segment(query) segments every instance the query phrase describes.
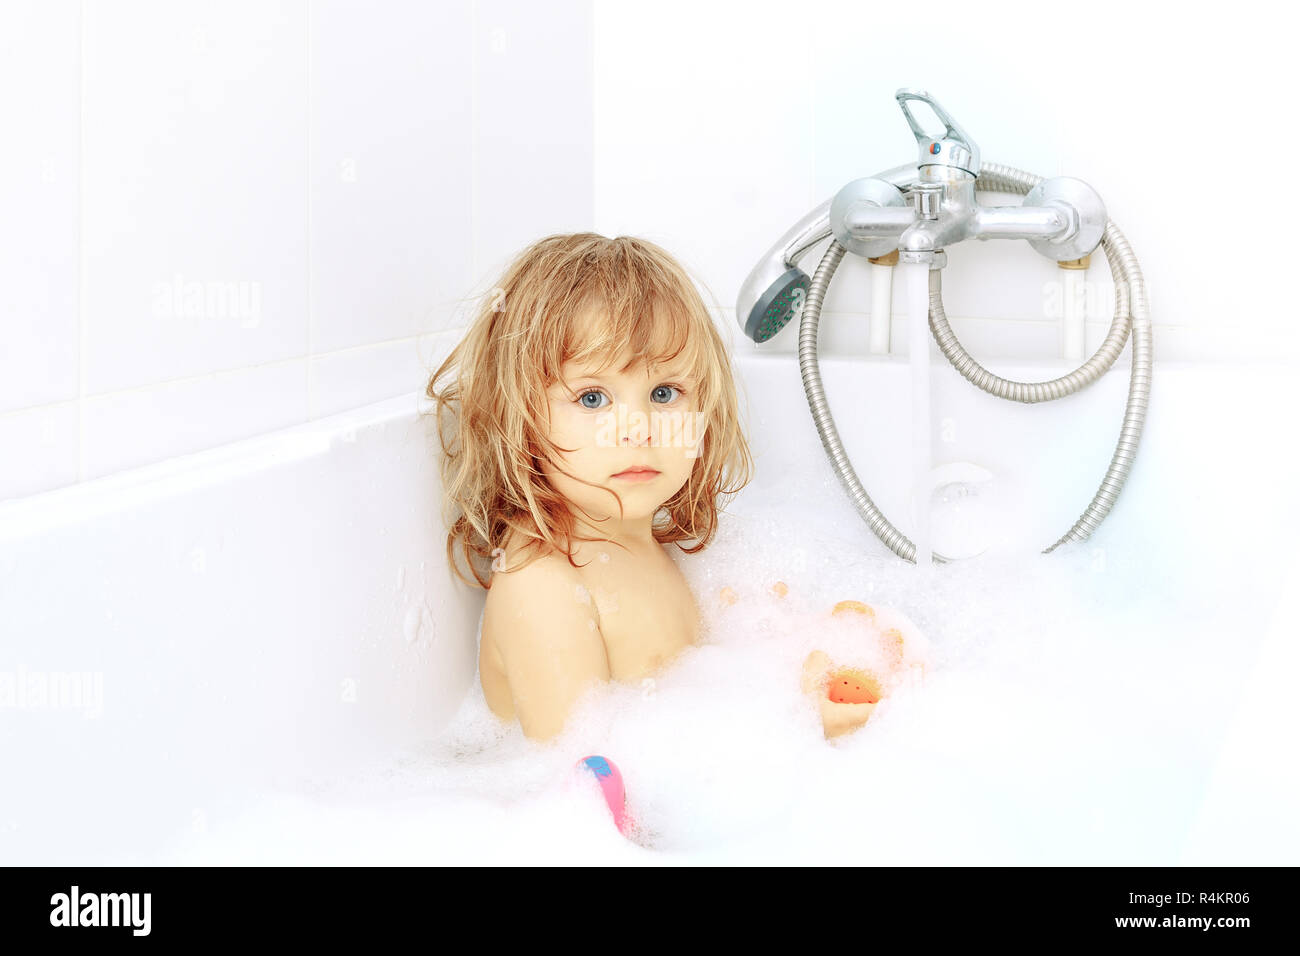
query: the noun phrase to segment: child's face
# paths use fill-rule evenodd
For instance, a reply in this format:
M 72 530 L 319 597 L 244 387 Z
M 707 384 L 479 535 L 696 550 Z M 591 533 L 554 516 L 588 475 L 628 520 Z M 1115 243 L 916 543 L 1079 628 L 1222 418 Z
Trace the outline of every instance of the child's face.
M 560 447 L 573 450 L 561 456 L 564 469 L 598 487 L 587 486 L 556 472 L 549 462 L 542 462 L 542 469 L 558 492 L 596 518 L 614 519 L 599 527 L 616 527 L 619 519 L 618 503 L 604 488 L 615 490 L 623 502 L 623 521 L 638 523 L 649 517 L 685 485 L 699 457 L 704 426 L 697 405 L 697 383 L 689 379 L 681 366 L 662 367 L 653 376 L 642 360 L 624 372 L 618 371 L 632 355 L 626 353 L 597 376 L 594 367 L 567 362 L 561 370 L 562 382 L 553 383 L 548 391 L 549 438 Z M 632 477 L 621 473 L 637 465 L 654 469 L 658 474 Z

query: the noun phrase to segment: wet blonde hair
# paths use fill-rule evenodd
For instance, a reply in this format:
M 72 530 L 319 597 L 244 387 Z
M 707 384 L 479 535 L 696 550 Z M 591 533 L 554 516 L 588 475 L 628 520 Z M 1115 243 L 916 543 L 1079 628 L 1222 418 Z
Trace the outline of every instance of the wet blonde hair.
M 433 401 L 441 449 L 448 559 L 455 574 L 472 585 L 455 560 L 459 549 L 479 586 L 491 587 L 482 565 L 503 551 L 513 528 L 538 555 L 559 551 L 576 567 L 569 542 L 603 540 L 577 536 L 570 503 L 551 486 L 538 462 L 545 459 L 563 474 L 558 449 L 544 433 L 549 414 L 548 393 L 566 362 L 591 362 L 607 369 L 626 348 L 652 368 L 681 356 L 695 385 L 696 407 L 706 425 L 696 461 L 685 485 L 656 514 L 651 525 L 655 539 L 692 554 L 706 547 L 716 533 L 720 507 L 750 481 L 753 461 L 740 425 L 735 384 L 727 349 L 691 278 L 665 250 L 651 242 L 632 237 L 609 238 L 590 232 L 547 236 L 525 248 L 482 302 L 466 334 L 429 380 L 425 394 Z M 595 308 L 603 314 L 593 329 L 581 320 Z M 679 542 L 695 538 L 693 548 Z

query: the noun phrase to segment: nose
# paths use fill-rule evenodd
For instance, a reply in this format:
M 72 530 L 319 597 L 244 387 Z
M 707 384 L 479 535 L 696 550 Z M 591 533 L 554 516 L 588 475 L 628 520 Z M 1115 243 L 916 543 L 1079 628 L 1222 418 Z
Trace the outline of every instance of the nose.
M 650 420 L 648 411 L 629 404 L 623 406 L 620 425 L 621 437 L 621 445 L 631 447 L 645 447 L 651 445 L 651 433 Z
M 648 447 L 651 443 L 651 437 L 647 426 L 642 425 L 640 426 L 630 426 L 625 432 L 622 439 L 623 445 L 631 447 Z

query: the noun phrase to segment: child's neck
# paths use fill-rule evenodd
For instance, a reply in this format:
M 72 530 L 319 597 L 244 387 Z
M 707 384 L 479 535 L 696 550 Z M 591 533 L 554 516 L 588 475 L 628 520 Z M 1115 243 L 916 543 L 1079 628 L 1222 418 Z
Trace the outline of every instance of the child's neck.
M 604 541 L 609 540 L 634 552 L 642 552 L 657 545 L 652 529 L 653 515 L 642 518 L 621 520 L 617 518 L 611 517 L 597 524 L 589 523 L 580 517 L 575 519 L 575 534 Z M 576 544 L 585 545 L 589 542 L 577 542 Z

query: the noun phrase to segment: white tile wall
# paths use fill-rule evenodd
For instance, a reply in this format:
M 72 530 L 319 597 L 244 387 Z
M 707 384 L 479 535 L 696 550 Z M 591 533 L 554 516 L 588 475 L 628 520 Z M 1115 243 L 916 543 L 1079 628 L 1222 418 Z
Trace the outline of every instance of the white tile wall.
M 311 6 L 309 54 L 311 61 L 310 132 L 311 344 L 316 353 L 411 337 L 432 328 L 446 327 L 471 270 L 470 223 L 471 206 L 472 4 L 374 4 L 329 0 Z
M 307 359 L 295 359 L 235 370 L 219 375 L 201 376 L 144 388 L 123 390 L 89 397 L 83 401 L 82 444 L 85 478 L 92 478 L 221 444 L 264 431 L 307 421 L 306 396 Z
M 901 85 L 928 87 L 977 139 L 987 160 L 1092 182 L 1138 253 L 1149 288 L 1158 359 L 1284 358 L 1295 345 L 1296 324 L 1273 226 L 1285 210 L 1284 163 L 1296 153 L 1296 130 L 1274 106 L 1289 81 L 1286 31 L 1261 29 L 1268 7 L 1246 2 L 1226 18 L 1108 2 L 1060 12 L 1016 0 L 994 19 L 953 1 L 929 7 L 922 31 L 910 9 L 816 0 L 794 15 L 787 4 L 667 1 L 653 6 L 582 0 L 540 5 L 525 0 L 200 2 L 15 0 L 0 7 L 0 112 L 8 142 L 0 157 L 0 497 L 32 493 L 420 388 L 512 255 L 543 234 L 584 230 L 649 237 L 673 251 L 696 276 L 730 342 L 751 349 L 734 331 L 735 294 L 756 259 L 797 219 L 848 181 L 908 160 L 916 149 L 892 94 Z M 944 280 L 946 310 L 956 332 L 980 358 L 1053 357 L 1060 332 L 1045 308 L 1060 272 L 1022 243 L 993 242 L 953 248 Z M 862 355 L 870 309 L 870 271 L 850 256 L 831 287 L 821 329 L 826 349 Z M 1100 255 L 1089 277 L 1088 348 L 1095 348 L 1109 325 L 1112 289 Z M 894 288 L 894 348 L 907 350 L 902 290 Z M 763 349 L 793 352 L 798 334 L 791 326 Z
M 128 0 L 120 3 L 83 5 L 82 170 L 84 391 L 92 395 L 302 356 L 307 352 L 307 121 L 307 8 L 304 1 L 271 5 L 249 0 L 218 6 L 151 0 Z
M 21 408 L 77 398 L 78 118 L 79 7 L 77 0 L 21 0 L 0 7 L 0 125 L 4 130 L 5 147 L 0 150 L 0 335 L 0 415 Z
M 1294 354 L 1300 341 L 1282 265 L 1268 258 L 1278 242 L 1272 223 L 1285 221 L 1287 158 L 1296 154 L 1300 138 L 1280 105 L 1291 86 L 1292 39 L 1262 1 L 1235 5 L 1231 16 L 1109 0 L 1080 9 L 1010 0 L 995 17 L 953 0 L 915 7 L 814 0 L 794 12 L 787 3 L 707 3 L 667 0 L 649 18 L 640 5 L 596 3 L 597 224 L 602 233 L 630 232 L 658 240 L 703 277 L 720 301 L 722 322 L 734 322 L 735 294 L 755 262 L 797 220 L 848 182 L 914 159 L 916 143 L 893 97 L 899 86 L 928 88 L 977 142 L 985 159 L 1048 176 L 1075 175 L 1096 187 L 1139 258 L 1149 294 L 1158 360 L 1270 359 Z M 979 357 L 1058 356 L 1060 324 L 1045 312 L 1060 270 L 1024 243 L 995 240 L 950 248 L 944 284 L 945 308 L 954 328 Z M 868 264 L 849 255 L 831 284 L 820 329 L 824 344 L 864 354 L 871 293 Z M 1112 291 L 1105 255 L 1097 254 L 1088 279 L 1096 307 L 1089 313 L 1088 346 L 1099 344 L 1112 317 Z M 763 346 L 742 348 L 795 352 L 799 333 L 792 324 Z M 902 289 L 895 281 L 895 345 L 906 352 Z M 812 275 L 823 246 L 800 261 Z
M 810 132 L 813 85 L 811 26 L 803 10 L 770 1 L 759 3 L 656 3 L 652 17 L 640 6 L 598 2 L 595 9 L 596 125 L 595 211 L 598 233 L 637 235 L 659 243 L 697 274 L 709 305 L 733 308 L 735 294 L 757 257 L 813 205 L 814 144 Z
M 0 446 L 3 456 L 3 465 L 0 469 L 0 499 L 30 494 L 73 483 L 77 480 L 79 455 L 79 409 L 76 400 L 44 405 L 0 415 Z
M 475 7 L 474 60 L 475 131 L 472 167 L 474 183 L 473 243 L 475 279 L 486 289 L 521 248 L 548 234 L 592 230 L 594 221 L 593 152 L 594 95 L 592 15 L 591 0 L 529 3 L 518 0 L 477 0 Z
M 7 133 L 0 171 L 0 498 L 36 493 L 420 389 L 461 333 L 481 292 L 518 247 L 546 233 L 593 228 L 591 0 L 535 5 L 522 0 L 279 0 L 237 0 L 221 5 L 163 0 L 15 0 L 0 7 L 0 119 Z
M 312 358 L 313 394 L 318 415 L 329 415 L 412 391 L 423 390 L 429 378 L 464 332 L 462 328 L 452 328 L 410 339 L 337 351 Z

